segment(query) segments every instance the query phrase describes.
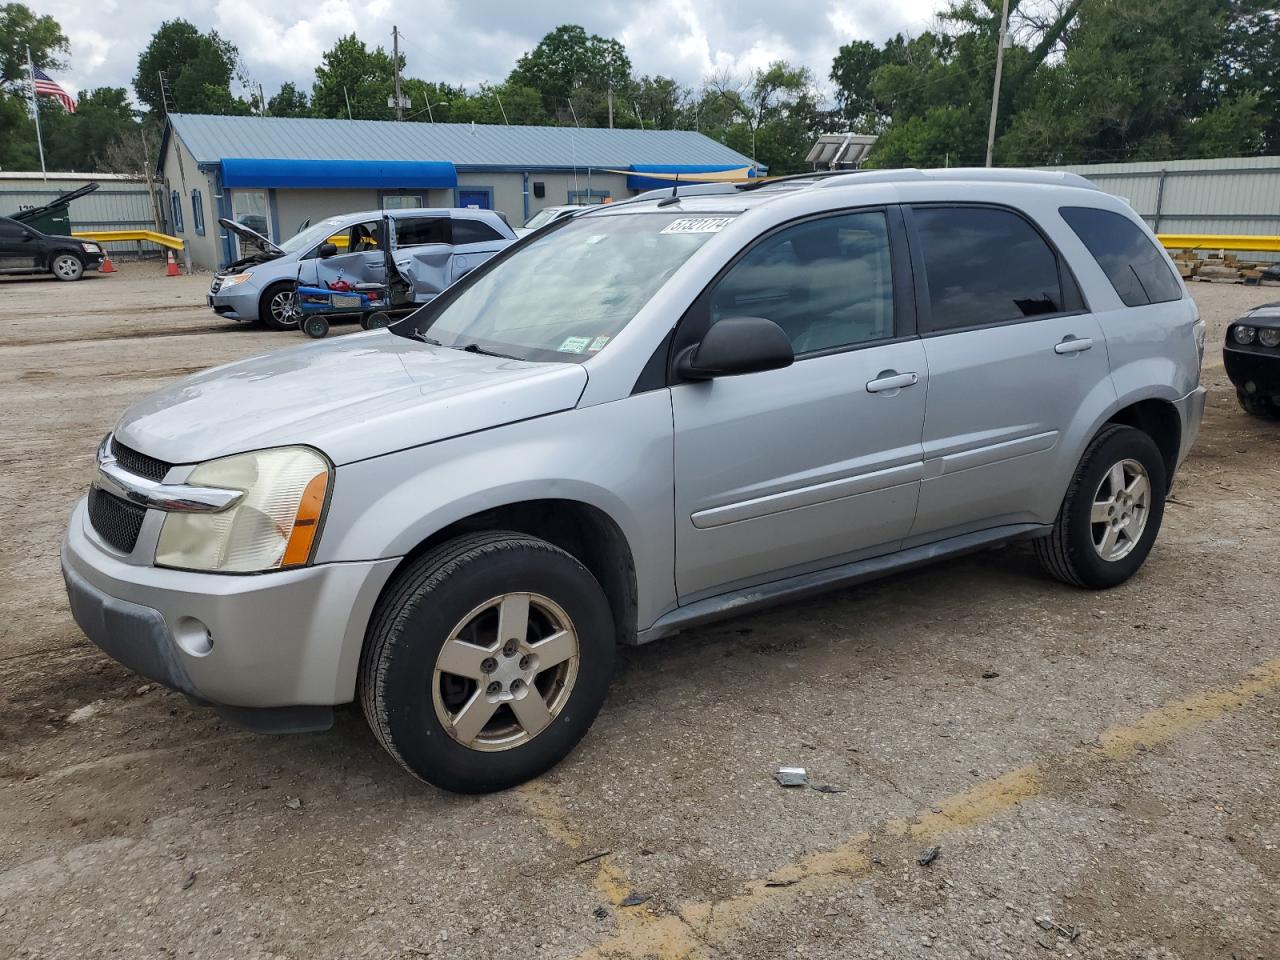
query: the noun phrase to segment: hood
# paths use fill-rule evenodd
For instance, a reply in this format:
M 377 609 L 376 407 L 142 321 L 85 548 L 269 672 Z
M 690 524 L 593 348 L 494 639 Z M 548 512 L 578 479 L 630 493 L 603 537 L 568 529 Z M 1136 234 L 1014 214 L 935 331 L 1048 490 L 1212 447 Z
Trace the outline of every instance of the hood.
M 264 253 L 277 257 L 284 254 L 284 250 L 261 234 L 244 225 L 226 218 L 220 218 L 217 223 L 224 228 L 236 234 L 241 240 Z
M 114 431 L 122 443 L 150 456 L 172 463 L 192 463 L 240 452 L 290 444 L 307 444 L 320 449 L 339 465 L 575 407 L 585 387 L 588 374 L 579 364 L 516 361 L 430 345 L 380 330 L 318 342 L 218 367 L 179 381 L 128 409 Z

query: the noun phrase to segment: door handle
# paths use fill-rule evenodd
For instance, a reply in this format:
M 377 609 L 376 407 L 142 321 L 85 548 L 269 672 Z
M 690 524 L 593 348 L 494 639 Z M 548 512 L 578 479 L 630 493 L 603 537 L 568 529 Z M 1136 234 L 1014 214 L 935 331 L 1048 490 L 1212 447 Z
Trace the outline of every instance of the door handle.
M 1093 340 L 1090 338 L 1078 338 L 1073 335 L 1068 335 L 1062 340 L 1054 346 L 1054 352 L 1060 355 L 1068 355 L 1083 352 L 1089 350 L 1093 345 Z
M 883 372 L 876 378 L 866 383 L 866 390 L 870 393 L 879 393 L 897 390 L 917 384 L 919 380 L 918 376 L 915 372 L 900 373 L 891 370 Z

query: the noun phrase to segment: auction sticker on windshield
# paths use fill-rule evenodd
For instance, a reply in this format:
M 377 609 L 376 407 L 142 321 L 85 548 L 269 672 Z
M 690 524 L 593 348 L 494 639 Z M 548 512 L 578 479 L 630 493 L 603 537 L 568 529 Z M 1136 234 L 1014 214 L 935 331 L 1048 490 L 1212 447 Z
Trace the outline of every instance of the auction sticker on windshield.
M 734 217 L 702 217 L 700 218 L 683 218 L 674 220 L 659 232 L 665 234 L 718 233 L 734 220 Z

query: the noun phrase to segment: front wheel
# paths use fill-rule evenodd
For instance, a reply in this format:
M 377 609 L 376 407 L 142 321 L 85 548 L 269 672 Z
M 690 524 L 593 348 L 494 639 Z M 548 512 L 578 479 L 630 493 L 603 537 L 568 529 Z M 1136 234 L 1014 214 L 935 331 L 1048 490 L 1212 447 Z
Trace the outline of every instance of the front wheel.
M 61 253 L 54 257 L 51 266 L 51 271 L 57 279 L 64 281 L 72 281 L 79 280 L 84 274 L 84 265 L 81 259 L 73 253 Z
M 1238 401 L 1242 409 L 1248 414 L 1265 419 L 1280 419 L 1280 406 L 1273 402 L 1271 398 L 1263 395 L 1246 393 L 1242 390 L 1237 390 Z
M 616 638 L 610 607 L 598 582 L 577 559 L 546 541 L 515 532 L 499 531 L 454 539 L 424 555 L 392 582 L 375 612 L 362 659 L 359 687 L 365 716 L 383 747 L 413 775 L 442 788 L 463 793 L 481 793 L 509 788 L 539 775 L 563 759 L 588 730 L 603 702 L 613 670 Z
M 296 306 L 296 296 L 294 284 L 286 282 L 273 284 L 267 288 L 260 299 L 259 310 L 259 319 L 267 328 L 275 330 L 283 330 L 298 329 L 300 316 Z
M 1163 457 L 1150 435 L 1131 427 L 1112 424 L 1103 429 L 1087 447 L 1049 535 L 1034 542 L 1037 556 L 1043 567 L 1059 580 L 1081 587 L 1107 589 L 1125 582 L 1139 569 L 1151 550 L 1162 520 L 1168 480 Z

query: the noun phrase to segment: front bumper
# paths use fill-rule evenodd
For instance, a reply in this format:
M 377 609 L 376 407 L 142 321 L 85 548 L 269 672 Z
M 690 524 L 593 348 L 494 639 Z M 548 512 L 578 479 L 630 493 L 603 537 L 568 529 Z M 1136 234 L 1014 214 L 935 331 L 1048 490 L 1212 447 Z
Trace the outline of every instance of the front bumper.
M 207 305 L 220 316 L 241 321 L 256 321 L 258 317 L 258 304 L 260 291 L 246 283 L 227 288 L 223 287 L 216 293 L 211 293 L 206 296 Z
M 249 723 L 242 708 L 327 707 L 352 700 L 366 626 L 379 594 L 396 565 L 397 559 L 326 564 L 256 575 L 227 575 L 163 569 L 130 561 L 103 545 L 90 525 L 84 500 L 76 506 L 60 556 L 74 618 L 91 641 L 114 659 L 146 677 L 224 710 L 233 721 Z
M 1256 346 L 1242 347 L 1228 345 L 1223 348 L 1224 365 L 1229 379 L 1236 388 L 1246 393 L 1272 397 L 1280 395 L 1280 350 Z

